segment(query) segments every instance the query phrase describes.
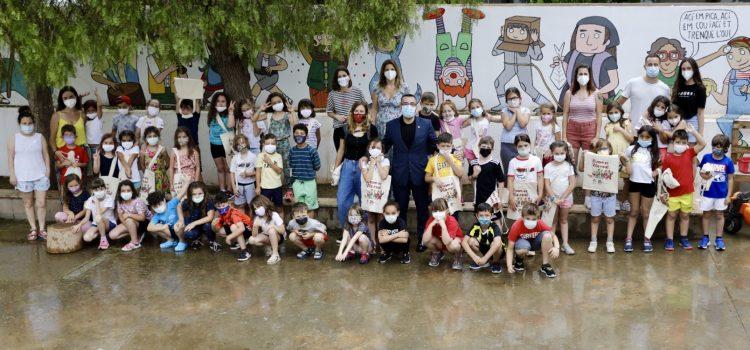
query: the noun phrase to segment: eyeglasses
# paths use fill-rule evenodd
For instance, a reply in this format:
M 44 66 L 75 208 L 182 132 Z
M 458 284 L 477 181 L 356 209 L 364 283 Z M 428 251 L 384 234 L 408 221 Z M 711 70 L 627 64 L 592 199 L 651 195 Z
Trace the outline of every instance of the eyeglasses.
M 680 52 L 676 50 L 672 51 L 661 50 L 656 53 L 660 60 L 661 61 L 678 61 L 682 58 Z

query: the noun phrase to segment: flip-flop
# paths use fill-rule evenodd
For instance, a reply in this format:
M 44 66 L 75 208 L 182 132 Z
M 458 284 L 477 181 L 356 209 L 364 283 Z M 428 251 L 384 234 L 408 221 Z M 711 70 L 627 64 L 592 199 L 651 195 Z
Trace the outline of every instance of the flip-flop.
M 36 229 L 31 229 L 27 236 L 27 240 L 30 241 L 34 241 L 38 238 L 38 234 Z

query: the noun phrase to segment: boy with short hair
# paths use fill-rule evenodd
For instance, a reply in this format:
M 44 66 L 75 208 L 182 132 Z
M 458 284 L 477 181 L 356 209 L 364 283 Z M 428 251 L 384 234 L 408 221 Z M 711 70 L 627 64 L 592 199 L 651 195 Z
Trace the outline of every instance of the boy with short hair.
M 540 218 L 540 211 L 538 206 L 533 203 L 527 203 L 522 208 L 521 212 L 522 218 L 517 220 L 512 226 L 509 232 L 508 239 L 508 245 L 506 251 L 506 263 L 508 272 L 512 274 L 516 271 L 521 271 L 525 270 L 523 259 L 530 251 L 537 251 L 541 250 L 542 256 L 542 264 L 540 270 L 547 278 L 552 278 L 556 277 L 555 271 L 550 264 L 550 259 L 557 259 L 560 251 L 560 244 L 557 236 L 553 233 L 551 228 L 544 223 Z
M 117 106 L 117 115 L 113 118 L 112 133 L 117 136 L 117 141 L 120 142 L 119 135 L 125 130 L 135 133 L 137 129 L 136 125 L 139 119 L 139 118 L 131 113 L 131 107 L 132 103 L 130 97 L 125 95 L 121 95 L 114 101 Z M 140 141 L 140 135 L 136 134 L 134 142 L 137 146 Z
M 64 184 L 64 179 L 67 174 L 76 174 L 83 179 L 83 174 L 82 172 L 89 162 L 88 154 L 87 153 L 83 146 L 77 145 L 75 143 L 77 133 L 73 125 L 67 124 L 62 127 L 61 130 L 65 145 L 57 149 L 55 153 L 55 165 L 59 170 L 60 174 L 59 178 L 60 184 Z
M 296 124 L 293 128 L 293 134 L 296 146 L 290 149 L 290 157 L 289 164 L 291 168 L 292 184 L 293 193 L 297 202 L 304 202 L 311 212 L 307 215 L 311 218 L 315 218 L 315 210 L 319 208 L 317 192 L 316 172 L 321 168 L 321 161 L 317 149 L 307 144 L 306 140 L 308 132 L 307 126 L 303 124 Z
M 251 255 L 246 245 L 246 240 L 252 236 L 253 219 L 236 208 L 230 206 L 230 198 L 225 192 L 218 192 L 214 198 L 214 203 L 218 216 L 213 225 L 214 231 L 218 234 L 225 237 L 225 242 L 229 245 L 231 250 L 240 250 L 237 260 L 241 262 L 250 259 Z M 234 246 L 231 242 L 236 242 Z
M 672 135 L 672 151 L 666 153 L 662 165 L 663 170 L 669 169 L 679 186 L 672 189 L 668 188 L 668 211 L 666 223 L 666 233 L 665 250 L 674 252 L 674 232 L 676 219 L 679 211 L 680 221 L 680 245 L 686 250 L 692 250 L 692 246 L 688 239 L 689 217 L 692 211 L 694 184 L 694 169 L 693 165 L 698 153 L 702 151 L 705 146 L 705 142 L 702 136 L 688 123 L 687 130 L 676 130 Z M 698 144 L 691 148 L 688 143 L 689 138 L 688 131 L 694 136 Z
M 296 202 L 292 208 L 293 219 L 288 223 L 287 228 L 290 241 L 301 249 L 301 252 L 297 254 L 297 259 L 306 259 L 309 255 L 313 254 L 314 260 L 321 260 L 323 257 L 322 245 L 329 239 L 326 230 L 326 226 L 317 220 L 309 216 L 309 208 L 307 204 L 303 202 Z
M 256 168 L 256 195 L 263 195 L 271 200 L 271 201 L 279 211 L 279 213 L 283 218 L 283 194 L 282 190 L 283 168 L 283 159 L 280 153 L 276 152 L 276 143 L 277 139 L 275 135 L 271 133 L 267 133 L 263 138 L 263 150 L 257 155 Z
M 399 217 L 400 211 L 398 203 L 394 201 L 387 201 L 383 208 L 383 219 L 378 223 L 377 232 L 380 245 L 384 252 L 379 258 L 378 263 L 384 263 L 388 261 L 396 254 L 400 254 L 400 260 L 401 264 L 408 264 L 411 262 L 409 252 L 409 234 L 406 228 L 406 223 L 403 219 Z
M 153 234 L 160 236 L 167 240 L 160 244 L 160 248 L 165 249 L 175 248 L 175 252 L 181 252 L 186 250 L 188 246 L 184 238 L 182 230 L 176 230 L 174 226 L 179 220 L 177 209 L 180 203 L 180 198 L 176 197 L 167 202 L 164 192 L 160 191 L 156 191 L 148 195 L 147 200 L 150 208 L 153 212 L 153 216 L 150 223 L 148 224 L 147 231 Z
M 475 270 L 479 270 L 483 268 L 490 267 L 492 273 L 498 274 L 502 272 L 501 255 L 503 245 L 501 229 L 492 221 L 493 216 L 492 207 L 486 203 L 480 203 L 475 206 L 475 214 L 477 221 L 470 230 L 467 236 L 464 237 L 461 244 L 463 249 L 473 261 L 470 265 L 470 269 Z M 489 263 L 490 259 L 494 260 L 492 264 Z
M 701 177 L 708 182 L 705 186 L 709 187 L 703 191 L 700 205 L 703 212 L 703 216 L 702 220 L 704 234 L 699 244 L 699 249 L 707 249 L 710 243 L 709 236 L 709 229 L 711 225 L 711 221 L 715 219 L 715 250 L 720 251 L 725 250 L 725 244 L 723 238 L 724 215 L 723 212 L 731 201 L 731 196 L 734 184 L 734 180 L 733 175 L 735 171 L 733 161 L 725 155 L 729 148 L 730 144 L 729 138 L 726 135 L 720 134 L 713 137 L 712 142 L 712 153 L 704 155 L 699 165 Z
M 449 133 L 442 133 L 437 138 L 438 153 L 429 158 L 425 170 L 425 182 L 430 183 L 437 181 L 444 181 L 451 177 L 455 177 L 459 179 L 463 176 L 463 168 L 462 161 L 453 154 L 453 136 Z M 452 214 L 458 220 L 458 210 Z
M 418 114 L 420 118 L 424 118 L 430 121 L 433 128 L 437 136 L 439 135 L 441 127 L 440 123 L 441 121 L 439 115 L 435 112 L 436 104 L 436 97 L 434 93 L 430 92 L 424 92 L 421 96 L 420 100 L 420 104 L 421 108 Z

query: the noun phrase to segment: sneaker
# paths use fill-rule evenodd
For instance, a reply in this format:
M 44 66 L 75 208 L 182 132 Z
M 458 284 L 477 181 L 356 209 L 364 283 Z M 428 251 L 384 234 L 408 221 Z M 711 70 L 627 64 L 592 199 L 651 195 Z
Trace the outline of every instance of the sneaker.
M 621 203 L 620 201 L 616 201 L 615 203 L 615 207 L 616 211 L 620 211 L 621 209 Z
M 229 246 L 230 251 L 231 250 L 238 250 L 240 249 L 240 245 L 236 242 Z
M 584 203 L 585 207 L 590 210 L 591 208 L 591 201 L 590 196 L 585 196 Z
M 632 240 L 626 240 L 624 244 L 624 252 L 633 252 L 633 245 Z
M 515 259 L 514 264 L 514 270 L 517 271 L 523 271 L 525 270 L 525 266 L 523 260 L 519 259 Z
M 299 252 L 296 256 L 299 259 L 305 259 L 310 255 L 312 254 L 312 249 L 307 249 Z
M 606 242 L 606 249 L 607 253 L 615 253 L 615 247 L 614 242 L 610 241 Z
M 401 258 L 400 261 L 401 264 L 408 264 L 411 262 L 410 255 L 408 252 L 406 253 L 404 253 Z
M 422 253 L 422 252 L 426 251 L 427 247 L 425 245 L 419 244 L 416 249 L 416 250 L 418 253 Z
M 621 210 L 624 211 L 628 212 L 631 211 L 631 206 L 629 202 L 629 201 L 626 200 L 621 202 Z
M 273 251 L 271 247 L 270 246 L 266 246 L 265 249 L 265 256 L 267 257 L 271 257 L 273 255 Z
M 439 266 L 441 258 L 442 258 L 442 253 L 438 252 L 432 252 L 430 260 L 428 264 L 431 267 L 435 267 Z
M 267 264 L 270 265 L 278 264 L 281 260 L 280 256 L 278 255 L 273 255 L 267 260 Z
M 595 241 L 591 241 L 588 248 L 588 252 L 591 253 L 595 253 L 597 248 L 597 242 Z
M 462 270 L 463 268 L 462 257 L 462 253 L 461 255 L 460 253 L 456 255 L 452 264 L 452 269 L 455 270 Z
M 378 261 L 380 263 L 385 263 L 392 259 L 392 254 L 390 253 L 384 253 L 379 256 Z
M 241 252 L 240 252 L 237 258 L 238 261 L 246 261 L 250 259 L 251 258 L 251 254 L 246 250 Z
M 367 264 L 369 261 L 369 257 L 370 257 L 369 253 L 362 253 L 360 256 L 359 264 Z
M 323 252 L 319 250 L 318 250 L 313 253 L 313 259 L 316 260 L 321 260 L 323 257 Z
M 178 242 L 173 240 L 169 240 L 160 244 L 160 248 L 163 249 L 169 249 L 175 247 L 178 243 Z
M 218 242 L 214 241 L 209 241 L 208 244 L 209 249 L 210 249 L 214 252 L 220 252 L 221 250 L 221 246 Z
M 188 244 L 184 242 L 179 242 L 175 247 L 175 252 L 181 252 L 185 251 L 188 247 Z
M 723 241 L 723 237 L 716 237 L 715 240 L 715 249 L 718 251 L 723 251 L 726 249 L 724 239 Z
M 653 246 L 650 240 L 651 239 L 644 239 L 643 246 L 643 251 L 648 253 L 649 252 L 653 252 Z
M 692 250 L 693 248 L 688 238 L 686 237 L 682 237 L 684 238 L 680 238 L 679 245 L 685 250 Z
M 555 278 L 556 276 L 556 274 L 553 268 L 548 264 L 543 264 L 540 269 L 541 272 L 544 273 L 545 276 L 549 278 Z
M 667 251 L 674 251 L 674 241 L 671 239 L 666 239 L 664 249 Z M 646 242 L 644 242 L 644 251 L 647 251 L 646 244 Z
M 488 263 L 482 264 L 484 265 L 479 265 L 474 262 L 471 262 L 469 265 L 470 270 L 476 271 L 485 268 L 490 267 L 490 264 Z
M 565 254 L 570 255 L 574 255 L 575 253 L 575 251 L 566 243 L 567 244 L 563 244 L 562 249 L 563 250 Z
M 104 250 L 108 249 L 110 245 L 107 239 L 105 238 L 101 238 L 100 241 L 100 243 L 98 247 L 99 250 Z
M 121 250 L 125 252 L 127 252 L 135 250 L 141 248 L 141 245 L 139 244 L 135 244 L 131 242 L 123 246 Z
M 701 239 L 698 244 L 698 248 L 701 249 L 707 249 L 710 244 L 710 239 L 708 235 L 703 235 Z
M 498 274 L 502 273 L 503 269 L 502 268 L 502 263 L 500 262 L 496 262 L 498 263 L 491 264 L 490 269 L 491 273 L 496 274 Z

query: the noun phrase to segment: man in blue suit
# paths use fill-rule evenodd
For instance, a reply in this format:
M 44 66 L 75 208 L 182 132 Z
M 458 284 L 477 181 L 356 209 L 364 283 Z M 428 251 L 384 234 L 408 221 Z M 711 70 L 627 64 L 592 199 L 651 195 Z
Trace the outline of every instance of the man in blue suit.
M 416 117 L 417 100 L 415 96 L 410 94 L 404 94 L 401 100 L 402 116 L 387 123 L 385 134 L 383 139 L 384 151 L 388 152 L 392 146 L 394 150 L 391 162 L 392 184 L 392 192 L 401 209 L 400 216 L 406 222 L 410 195 L 413 196 L 417 210 L 417 237 L 419 242 L 424 231 L 426 222 L 430 214 L 428 209 L 429 203 L 427 185 L 425 181 L 425 170 L 429 156 L 433 153 L 436 147 L 436 135 L 429 120 Z M 424 251 L 425 247 L 419 244 L 417 251 Z

